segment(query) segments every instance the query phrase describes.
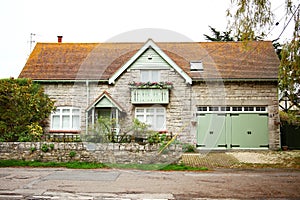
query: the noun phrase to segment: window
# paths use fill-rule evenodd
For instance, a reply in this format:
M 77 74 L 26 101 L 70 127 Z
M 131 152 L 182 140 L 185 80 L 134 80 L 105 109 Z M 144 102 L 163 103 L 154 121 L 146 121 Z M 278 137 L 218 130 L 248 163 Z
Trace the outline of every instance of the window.
M 135 117 L 140 121 L 150 125 L 150 129 L 158 131 L 167 129 L 166 128 L 165 124 L 166 120 L 166 115 L 165 108 L 161 107 L 148 107 L 144 108 L 136 108 L 135 113 Z
M 80 130 L 80 110 L 79 108 L 67 107 L 58 107 L 55 112 L 54 111 L 51 115 L 51 129 L 54 130 Z
M 244 111 L 254 111 L 254 107 L 244 107 Z
M 205 106 L 206 107 L 201 106 L 203 107 L 198 107 L 197 110 L 200 111 L 207 111 L 207 107 Z
M 209 111 L 218 111 L 219 109 L 219 107 L 209 107 Z
M 256 107 L 256 111 L 266 111 L 266 107 Z
M 242 111 L 242 107 L 232 107 L 232 111 Z
M 239 112 L 256 113 L 266 113 L 267 111 L 267 106 L 201 106 L 197 107 L 197 112 L 202 113 L 206 113 L 223 112 L 230 113 L 235 112 L 233 113 Z
M 190 70 L 193 71 L 201 71 L 199 72 L 203 71 L 203 65 L 202 61 L 198 60 L 200 61 L 190 61 Z
M 140 81 L 143 82 L 159 82 L 160 80 L 160 71 L 158 70 L 141 70 L 140 73 Z
M 230 107 L 226 107 L 222 106 L 221 109 L 221 111 L 230 111 Z

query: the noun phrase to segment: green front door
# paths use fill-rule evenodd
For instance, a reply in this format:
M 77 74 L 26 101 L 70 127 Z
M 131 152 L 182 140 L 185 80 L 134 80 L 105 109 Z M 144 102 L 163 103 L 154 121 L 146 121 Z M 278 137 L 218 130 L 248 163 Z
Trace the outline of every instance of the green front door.
M 211 148 L 215 148 L 226 147 L 226 114 L 199 114 L 197 118 L 197 122 L 198 126 L 197 131 L 197 143 L 199 147 Z
M 231 137 L 232 141 L 231 143 L 231 147 L 249 148 L 253 148 L 268 147 L 268 118 L 267 114 L 231 114 Z

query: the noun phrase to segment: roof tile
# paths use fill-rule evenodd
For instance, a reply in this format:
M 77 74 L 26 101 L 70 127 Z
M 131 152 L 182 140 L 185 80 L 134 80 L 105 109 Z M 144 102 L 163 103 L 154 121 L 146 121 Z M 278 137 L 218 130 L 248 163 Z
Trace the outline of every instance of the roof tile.
M 262 41 L 256 42 L 249 42 L 246 47 L 244 42 L 194 42 L 180 43 L 176 42 L 156 43 L 182 70 L 194 79 L 208 79 L 212 78 L 235 79 L 277 79 L 279 62 L 271 42 Z M 37 43 L 34 49 L 19 76 L 21 78 L 30 78 L 36 80 L 107 80 L 139 50 L 145 44 L 141 43 Z M 190 61 L 201 60 L 204 68 L 203 72 L 190 72 Z

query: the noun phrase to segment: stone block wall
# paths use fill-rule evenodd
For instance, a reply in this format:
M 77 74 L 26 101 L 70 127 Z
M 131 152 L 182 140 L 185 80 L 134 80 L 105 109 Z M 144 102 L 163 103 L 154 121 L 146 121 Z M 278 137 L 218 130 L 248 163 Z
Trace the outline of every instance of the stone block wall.
M 56 101 L 56 106 L 72 106 L 81 108 L 81 132 L 85 134 L 86 126 L 86 109 L 105 89 L 112 96 L 125 111 L 125 117 L 122 124 L 132 124 L 136 106 L 162 106 L 166 108 L 166 129 L 174 134 L 179 133 L 178 140 L 185 143 L 195 144 L 197 136 L 196 125 L 192 123 L 196 118 L 197 106 L 217 106 L 221 105 L 236 106 L 267 106 L 269 117 L 269 140 L 270 148 L 274 149 L 278 148 L 280 144 L 279 127 L 278 102 L 277 95 L 277 82 L 247 81 L 218 81 L 194 82 L 193 85 L 186 84 L 185 81 L 177 72 L 170 68 L 161 70 L 161 80 L 174 83 L 174 88 L 170 90 L 170 103 L 166 105 L 132 105 L 130 98 L 130 90 L 128 83 L 132 81 L 140 82 L 140 69 L 130 69 L 125 72 L 117 79 L 115 84 L 110 85 L 106 82 L 94 82 L 66 83 L 44 83 L 45 91 L 48 95 Z
M 133 163 L 145 164 L 158 163 L 172 163 L 178 161 L 182 153 L 182 145 L 170 145 L 163 153 L 159 154 L 160 144 L 150 145 L 151 144 L 142 145 L 135 143 L 64 143 L 30 142 L 2 142 L 0 145 L 0 159 L 5 160 L 9 159 L 34 161 L 51 161 L 58 162 L 79 161 L 89 162 L 112 163 L 120 163 L 124 164 Z M 48 151 L 42 151 L 44 145 L 48 146 Z M 75 152 L 75 157 L 70 156 L 70 152 Z

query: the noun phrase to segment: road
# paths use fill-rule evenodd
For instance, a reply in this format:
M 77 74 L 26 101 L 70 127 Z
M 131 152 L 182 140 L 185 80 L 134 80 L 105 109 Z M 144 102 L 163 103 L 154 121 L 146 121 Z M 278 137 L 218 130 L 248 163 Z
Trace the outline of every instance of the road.
M 198 172 L 175 172 L 153 171 L 126 170 L 112 169 L 97 169 L 91 170 L 75 169 L 53 168 L 0 168 L 0 199 L 102 199 L 121 199 L 131 200 L 144 199 L 205 199 L 224 198 L 237 199 L 254 198 L 263 199 L 267 198 L 300 199 L 300 171 L 293 170 L 271 169 L 250 170 L 224 169 L 212 171 Z

